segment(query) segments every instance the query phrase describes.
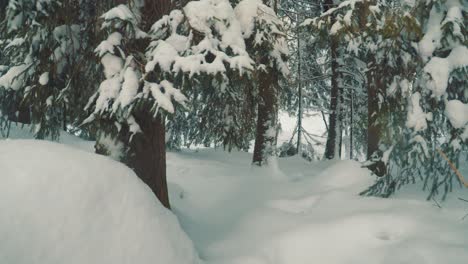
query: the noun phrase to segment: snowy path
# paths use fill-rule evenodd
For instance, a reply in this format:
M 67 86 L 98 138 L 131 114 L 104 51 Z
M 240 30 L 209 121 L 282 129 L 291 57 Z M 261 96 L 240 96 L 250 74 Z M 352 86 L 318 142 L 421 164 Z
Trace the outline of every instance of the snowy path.
M 373 180 L 357 163 L 348 161 L 310 164 L 296 159 L 282 159 L 278 169 L 259 169 L 248 166 L 250 155 L 243 153 L 227 154 L 221 151 L 203 150 L 196 153 L 169 153 L 168 158 L 168 171 L 172 205 L 184 229 L 192 239 L 205 263 L 254 264 L 296 264 L 322 263 L 326 264 L 405 263 L 417 264 L 444 263 L 466 263 L 468 256 L 468 222 L 460 219 L 466 212 L 465 204 L 454 201 L 446 203 L 441 210 L 425 200 L 423 194 L 409 191 L 403 196 L 390 200 L 362 197 L 355 195 Z

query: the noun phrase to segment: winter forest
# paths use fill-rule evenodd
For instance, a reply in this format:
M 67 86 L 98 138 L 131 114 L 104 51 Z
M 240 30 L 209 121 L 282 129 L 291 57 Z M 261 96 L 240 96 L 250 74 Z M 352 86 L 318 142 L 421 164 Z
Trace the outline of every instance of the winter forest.
M 0 0 L 0 263 L 11 264 L 105 264 L 308 264 L 312 263 L 335 264 L 465 264 L 468 257 L 468 0 Z

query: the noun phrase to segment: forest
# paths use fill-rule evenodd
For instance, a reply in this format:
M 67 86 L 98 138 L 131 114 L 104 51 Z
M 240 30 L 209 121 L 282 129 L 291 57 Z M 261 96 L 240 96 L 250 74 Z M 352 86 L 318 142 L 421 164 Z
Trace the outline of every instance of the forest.
M 468 0 L 45 0 L 0 0 L 0 186 L 0 246 L 0 263 L 154 263 L 169 264 L 224 263 L 228 264 L 353 263 L 467 263 L 468 240 L 465 217 L 468 210 L 468 147 Z

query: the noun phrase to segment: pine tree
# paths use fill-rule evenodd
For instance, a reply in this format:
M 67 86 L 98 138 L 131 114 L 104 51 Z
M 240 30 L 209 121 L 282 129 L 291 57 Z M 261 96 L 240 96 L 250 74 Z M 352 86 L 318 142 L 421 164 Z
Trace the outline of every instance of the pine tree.
M 389 83 L 387 94 L 389 95 L 388 104 L 394 110 L 389 114 L 390 120 L 388 127 L 387 149 L 382 156 L 382 160 L 388 163 L 388 174 L 364 193 L 388 197 L 404 184 L 422 181 L 424 188 L 429 191 L 428 200 L 439 194 L 444 198 L 453 187 L 456 172 L 450 166 L 458 164 L 461 151 L 466 148 L 466 139 L 463 135 L 466 122 L 461 119 L 454 121 L 453 117 L 460 117 L 460 113 L 466 113 L 466 97 L 467 85 L 462 76 L 467 71 L 466 50 L 466 26 L 463 22 L 466 18 L 466 12 L 461 1 L 430 1 L 401 6 L 404 16 L 394 20 L 400 22 L 397 31 L 408 32 L 397 39 L 401 41 L 400 51 L 394 48 L 390 54 L 404 61 L 395 63 L 394 69 L 400 68 Z M 416 49 L 415 53 L 403 54 L 401 50 L 411 50 L 407 47 Z M 456 106 L 452 109 L 452 102 Z
M 93 39 L 92 24 L 92 15 L 85 10 L 94 10 L 88 6 L 94 4 L 89 1 L 45 1 L 13 0 L 9 2 L 5 14 L 5 19 L 2 24 L 0 49 L 2 49 L 4 64 L 9 67 L 0 78 L 0 88 L 3 87 L 0 97 L 3 114 L 8 117 L 8 122 L 15 121 L 23 123 L 31 123 L 36 138 L 43 138 L 47 137 L 58 138 L 60 129 L 69 130 L 69 125 L 76 126 L 81 116 L 83 107 L 89 94 L 94 87 L 94 81 L 98 78 L 93 75 L 95 68 L 93 64 L 87 63 L 92 56 L 92 49 L 90 43 Z
M 100 128 L 100 133 L 97 143 L 97 150 L 123 161 L 137 173 L 152 189 L 165 206 L 169 207 L 165 174 L 165 116 L 176 112 L 172 100 L 183 106 L 189 101 L 180 91 L 194 90 L 202 94 L 207 91 L 199 90 L 206 84 L 213 84 L 205 88 L 218 89 L 220 93 L 209 93 L 209 96 L 218 96 L 230 81 L 229 77 L 240 76 L 252 67 L 251 60 L 246 52 L 243 38 L 232 8 L 227 0 L 221 0 L 217 2 L 202 0 L 189 2 L 182 10 L 176 9 L 156 21 L 153 12 L 140 12 L 141 8 L 152 10 L 153 3 L 138 6 L 120 5 L 110 10 L 102 16 L 104 20 L 103 29 L 109 36 L 95 49 L 102 63 L 106 79 L 102 82 L 96 94 L 91 98 L 88 108 L 92 112 L 86 122 L 98 124 Z M 210 103 L 219 106 L 215 101 L 210 102 L 206 102 L 205 108 L 211 107 Z
M 237 17 L 241 23 L 243 35 L 246 41 L 247 47 L 250 57 L 254 58 L 255 64 L 255 89 L 257 96 L 257 120 L 253 163 L 260 166 L 268 162 L 269 157 L 276 155 L 275 150 L 277 127 L 276 128 L 278 109 L 278 97 L 280 93 L 279 80 L 288 74 L 288 68 L 286 62 L 288 51 L 285 34 L 282 23 L 277 16 L 274 10 L 263 3 L 259 0 L 242 0 L 236 7 L 236 11 Z

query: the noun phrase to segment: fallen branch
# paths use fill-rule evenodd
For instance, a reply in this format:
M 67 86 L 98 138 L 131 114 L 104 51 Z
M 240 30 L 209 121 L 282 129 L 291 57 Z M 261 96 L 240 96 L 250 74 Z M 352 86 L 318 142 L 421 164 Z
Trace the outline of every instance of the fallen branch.
M 450 167 L 454 172 L 457 176 L 462 184 L 467 188 L 468 188 L 468 184 L 464 179 L 464 178 L 460 172 L 455 166 L 449 159 L 445 153 L 440 149 L 437 149 L 437 150 L 442 157 L 446 160 Z

